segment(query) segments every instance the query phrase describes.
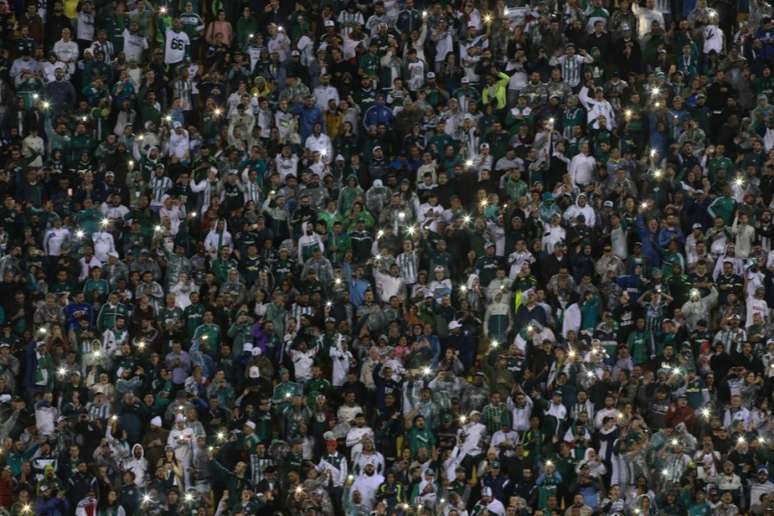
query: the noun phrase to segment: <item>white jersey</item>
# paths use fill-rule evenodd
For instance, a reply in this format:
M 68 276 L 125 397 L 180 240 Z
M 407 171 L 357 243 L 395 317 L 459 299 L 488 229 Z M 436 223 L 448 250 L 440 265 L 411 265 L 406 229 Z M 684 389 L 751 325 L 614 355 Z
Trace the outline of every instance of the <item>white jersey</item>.
M 167 446 L 173 449 L 176 458 L 187 468 L 190 464 L 192 453 L 192 443 L 194 438 L 193 429 L 186 427 L 181 430 L 176 427 L 169 432 Z
M 425 63 L 419 59 L 418 61 L 408 63 L 407 68 L 409 77 L 407 84 L 409 90 L 414 91 L 421 89 L 424 84 L 425 76 Z
M 127 62 L 131 62 L 142 63 L 143 61 L 142 56 L 143 52 L 149 48 L 148 39 L 138 33 L 134 35 L 125 28 L 123 33 L 124 45 L 123 49 Z
M 62 251 L 62 245 L 71 238 L 70 231 L 65 228 L 53 229 L 48 230 L 44 239 L 44 246 L 46 254 L 50 256 L 60 256 Z
M 190 45 L 190 40 L 187 34 L 183 31 L 177 32 L 171 29 L 166 29 L 166 36 L 165 51 L 164 60 L 165 64 L 176 64 L 181 62 L 185 57 L 185 51 L 187 46 Z
M 87 13 L 82 11 L 77 14 L 76 29 L 77 39 L 90 42 L 94 40 L 95 26 L 95 17 L 93 13 Z
M 173 130 L 170 135 L 168 151 L 170 156 L 175 156 L 182 160 L 188 160 L 190 149 L 190 140 L 188 131 L 184 130 L 179 135 L 176 130 Z
M 346 375 L 354 361 L 354 357 L 349 350 L 344 350 L 338 345 L 329 348 L 329 355 L 333 361 L 332 380 L 332 385 L 335 387 L 341 387 L 346 381 Z
M 104 231 L 97 231 L 92 234 L 92 238 L 94 247 L 94 255 L 103 263 L 107 261 L 108 255 L 110 253 L 115 252 L 115 248 L 114 239 L 111 233 Z

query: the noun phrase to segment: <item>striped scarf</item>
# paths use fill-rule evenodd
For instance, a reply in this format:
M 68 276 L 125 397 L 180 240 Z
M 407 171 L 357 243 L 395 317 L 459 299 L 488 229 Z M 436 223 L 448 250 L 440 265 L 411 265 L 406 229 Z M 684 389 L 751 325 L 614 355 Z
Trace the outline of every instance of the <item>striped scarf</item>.
M 300 317 L 306 315 L 310 315 L 314 313 L 314 309 L 310 306 L 304 306 L 297 303 L 293 303 L 291 310 L 291 316 L 300 324 Z
M 152 204 L 160 205 L 162 201 L 162 198 L 172 186 L 171 181 L 168 177 L 164 176 L 159 177 L 159 176 L 154 175 L 151 180 L 152 198 Z
M 412 285 L 417 282 L 418 263 L 418 259 L 416 251 L 412 251 L 407 253 L 402 253 L 397 257 L 396 262 L 399 268 L 401 276 L 407 285 Z
M 191 80 L 178 79 L 174 82 L 173 89 L 173 98 L 181 100 L 183 110 L 188 111 L 192 109 L 192 98 L 193 84 Z

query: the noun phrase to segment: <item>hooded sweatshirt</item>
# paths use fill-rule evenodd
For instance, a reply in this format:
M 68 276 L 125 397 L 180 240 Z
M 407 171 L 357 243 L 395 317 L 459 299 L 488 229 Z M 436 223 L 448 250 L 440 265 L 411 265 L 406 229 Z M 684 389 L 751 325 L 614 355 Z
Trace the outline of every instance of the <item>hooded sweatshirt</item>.
M 569 207 L 564 214 L 564 220 L 570 221 L 579 215 L 584 215 L 585 221 L 587 226 L 592 227 L 595 225 L 596 220 L 596 216 L 593 208 L 587 203 L 582 207 L 580 206 L 579 201 L 582 198 L 586 199 L 586 195 L 582 193 L 577 196 L 575 204 Z
M 130 457 L 129 457 L 123 461 L 123 469 L 125 470 L 132 471 L 135 476 L 135 486 L 142 488 L 145 484 L 148 467 L 148 462 L 144 457 L 144 450 L 141 444 L 135 444 L 132 448 Z M 139 449 L 139 456 L 134 452 Z
M 350 174 L 346 179 L 346 184 L 340 191 L 338 199 L 338 209 L 339 213 L 349 213 L 356 198 L 363 195 L 364 191 L 357 183 L 358 179 L 355 174 Z M 354 179 L 356 184 L 353 186 L 349 186 L 349 179 Z

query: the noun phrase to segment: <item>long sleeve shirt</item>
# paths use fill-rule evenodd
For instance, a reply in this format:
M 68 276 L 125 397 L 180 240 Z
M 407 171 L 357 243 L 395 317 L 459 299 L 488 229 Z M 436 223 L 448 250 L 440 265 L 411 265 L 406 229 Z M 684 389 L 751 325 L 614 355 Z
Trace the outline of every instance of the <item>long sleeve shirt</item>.
M 594 156 L 581 154 L 574 156 L 570 163 L 569 170 L 570 176 L 573 184 L 580 186 L 584 186 L 588 184 L 593 180 L 594 174 L 594 170 L 596 166 L 596 161 Z

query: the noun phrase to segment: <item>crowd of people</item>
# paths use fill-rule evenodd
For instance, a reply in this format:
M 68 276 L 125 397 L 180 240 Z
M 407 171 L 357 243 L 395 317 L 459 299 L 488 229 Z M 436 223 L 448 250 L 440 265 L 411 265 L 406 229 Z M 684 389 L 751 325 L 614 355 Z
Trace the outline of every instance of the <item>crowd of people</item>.
M 772 386 L 774 375 L 774 106 L 774 26 L 769 5 L 759 0 L 386 0 L 0 0 L 0 515 L 79 516 L 182 515 L 721 516 L 774 514 Z

